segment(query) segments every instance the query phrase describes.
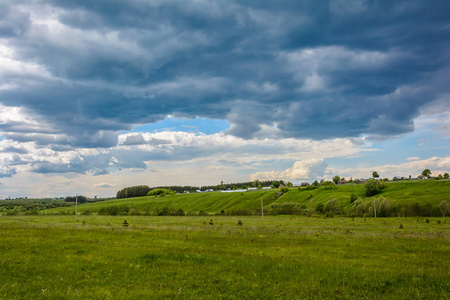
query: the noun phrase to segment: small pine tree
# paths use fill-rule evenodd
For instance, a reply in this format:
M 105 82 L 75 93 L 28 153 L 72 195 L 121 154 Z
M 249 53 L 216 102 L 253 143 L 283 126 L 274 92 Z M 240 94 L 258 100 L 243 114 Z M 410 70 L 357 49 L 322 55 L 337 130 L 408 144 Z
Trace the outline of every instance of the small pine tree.
M 209 225 L 214 225 L 212 218 L 211 220 L 210 218 Z
M 237 225 L 240 226 L 244 225 L 242 224 L 244 223 L 240 220 L 239 219 Z
M 128 220 L 124 220 L 123 224 L 121 225 L 124 227 L 128 227 L 129 225 L 127 221 Z

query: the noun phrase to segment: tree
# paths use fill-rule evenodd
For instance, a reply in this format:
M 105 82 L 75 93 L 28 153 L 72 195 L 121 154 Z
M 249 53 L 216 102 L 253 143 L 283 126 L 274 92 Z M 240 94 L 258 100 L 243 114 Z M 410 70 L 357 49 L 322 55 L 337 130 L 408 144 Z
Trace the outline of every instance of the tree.
M 380 188 L 378 180 L 373 179 L 369 179 L 366 183 L 364 187 L 365 187 L 365 195 L 368 197 L 375 195 L 380 191 Z
M 334 179 L 332 179 L 335 184 L 338 184 L 340 180 L 341 179 L 339 175 L 337 175 L 332 178 Z
M 312 186 L 317 187 L 319 186 L 319 183 L 316 179 L 312 184 Z
M 372 173 L 372 177 L 375 178 L 379 178 L 380 177 L 378 173 L 375 171 Z
M 429 178 L 431 177 L 431 171 L 429 169 L 425 169 L 421 174 L 421 175 L 426 177 Z
M 287 185 L 287 187 L 292 187 L 294 185 L 290 182 L 288 182 Z
M 274 181 L 272 184 L 274 188 L 278 188 L 280 186 L 280 182 L 278 181 Z
M 324 209 L 325 213 L 326 211 L 330 217 L 332 217 L 338 213 L 340 208 L 340 205 L 337 199 L 333 199 L 329 201 L 328 201 L 325 206 Z
M 443 179 L 448 179 L 449 177 L 449 173 L 444 173 L 443 177 L 445 178 Z
M 87 202 L 87 198 L 84 196 L 79 195 L 77 196 L 67 196 L 64 201 L 67 202 L 74 202 L 78 201 L 76 202 L 81 203 Z

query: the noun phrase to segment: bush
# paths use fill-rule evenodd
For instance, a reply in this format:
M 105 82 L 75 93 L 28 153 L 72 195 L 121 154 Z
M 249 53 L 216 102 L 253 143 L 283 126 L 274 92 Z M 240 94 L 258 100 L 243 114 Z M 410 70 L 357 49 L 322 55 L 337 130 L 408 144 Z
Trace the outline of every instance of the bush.
M 99 215 L 118 215 L 119 213 L 119 207 L 117 206 L 108 206 L 110 207 L 105 207 L 101 208 L 98 212 Z
M 281 187 L 280 190 L 283 194 L 289 192 L 289 188 L 287 187 Z
M 176 193 L 169 188 L 169 189 L 165 189 L 157 188 L 159 189 L 154 189 L 149 191 L 147 194 L 147 196 L 160 196 L 162 197 L 166 195 L 171 195 Z
M 275 203 L 269 206 L 269 213 L 273 215 L 297 215 L 301 214 L 302 210 L 298 203 L 285 203 L 277 204 L 279 203 Z
M 328 214 L 326 215 L 332 217 L 340 212 L 340 205 L 337 199 L 333 199 L 329 201 L 328 201 L 325 206 L 324 211 L 325 212 Z
M 184 210 L 180 208 L 181 209 L 177 209 L 175 215 L 178 216 L 185 216 L 185 214 Z
M 358 199 L 358 197 L 355 193 L 351 193 L 350 199 L 350 203 L 352 203 Z
M 324 205 L 322 203 L 318 203 L 320 204 L 317 204 L 315 210 L 318 212 L 323 213 L 324 211 Z
M 140 211 L 134 208 L 131 208 L 128 213 L 130 216 L 135 215 L 141 215 Z
M 331 181 L 323 181 L 325 182 L 321 183 L 321 188 L 326 190 L 331 189 L 337 189 L 336 184 L 335 184 Z
M 364 187 L 365 189 L 365 193 L 366 197 L 368 197 L 376 195 L 380 190 L 380 182 L 377 180 L 373 179 L 369 179 L 365 185 Z

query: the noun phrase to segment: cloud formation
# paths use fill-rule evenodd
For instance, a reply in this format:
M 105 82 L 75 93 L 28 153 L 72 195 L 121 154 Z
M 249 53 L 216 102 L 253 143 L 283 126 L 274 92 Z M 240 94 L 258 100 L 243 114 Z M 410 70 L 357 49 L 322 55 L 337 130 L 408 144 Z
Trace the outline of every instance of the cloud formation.
M 412 176 L 414 178 L 421 174 L 424 169 L 431 169 L 433 177 L 443 173 L 450 172 L 450 156 L 440 157 L 434 157 L 423 159 L 419 159 L 398 164 L 381 165 L 369 167 L 343 168 L 344 169 L 329 168 L 326 172 L 330 178 L 335 175 L 338 174 L 347 178 L 351 177 L 356 178 L 370 178 L 373 171 L 377 171 L 381 178 L 387 178 L 391 179 L 395 176 L 406 177 Z
M 250 176 L 250 180 L 275 180 L 280 179 L 288 181 L 296 181 L 296 182 L 304 180 L 314 180 L 323 178 L 325 170 L 327 167 L 327 163 L 322 159 L 309 159 L 311 160 L 300 161 L 296 161 L 293 166 L 293 167 L 280 172 L 274 171 L 258 172 Z
M 367 134 L 376 137 L 396 136 L 414 130 L 414 120 L 424 108 L 450 93 L 447 79 L 450 74 L 449 44 L 450 6 L 448 1 L 344 1 L 297 1 L 253 3 L 238 1 L 227 2 L 219 1 L 112 1 L 80 2 L 56 1 L 15 1 L 1 5 L 0 38 L 0 103 L 5 107 L 18 108 L 40 123 L 36 127 L 27 120 L 5 121 L 0 128 L 3 136 L 13 140 L 86 148 L 116 146 L 121 131 L 130 129 L 135 125 L 156 122 L 169 116 L 227 119 L 231 124 L 228 134 L 248 139 L 255 137 L 264 138 L 269 127 L 271 136 L 319 139 L 357 136 Z M 124 143 L 140 143 L 137 135 Z
M 189 132 L 157 132 L 153 133 L 129 133 L 121 134 L 118 138 L 119 142 L 117 146 L 106 149 L 81 148 L 75 149 L 68 148 L 52 149 L 34 142 L 18 142 L 7 139 L 0 142 L 0 165 L 4 165 L 0 173 L 4 176 L 12 176 L 18 171 L 26 171 L 41 174 L 58 173 L 91 174 L 95 176 L 104 175 L 124 169 L 152 169 L 152 165 L 162 162 L 173 162 L 182 163 L 196 161 L 207 161 L 213 169 L 223 169 L 231 167 L 242 168 L 256 168 L 259 163 L 276 160 L 285 160 L 340 157 L 368 154 L 375 149 L 368 149 L 369 143 L 356 138 L 327 140 L 323 141 L 301 140 L 289 138 L 281 139 L 256 139 L 248 140 L 220 133 L 211 135 Z
M 381 178 L 386 178 L 391 179 L 395 176 L 406 177 L 410 175 L 415 179 L 425 169 L 430 169 L 435 176 L 449 172 L 450 168 L 450 156 L 445 157 L 433 157 L 421 160 L 417 157 L 408 158 L 409 162 L 398 164 L 381 165 L 369 167 L 361 167 L 343 168 L 329 167 L 324 159 L 313 159 L 302 161 L 296 161 L 292 167 L 282 171 L 266 171 L 254 173 L 250 176 L 251 180 L 271 180 L 282 179 L 288 181 L 292 181 L 299 182 L 305 180 L 309 181 L 318 180 L 323 178 L 329 180 L 336 175 L 347 178 L 367 178 L 371 177 L 373 171 L 377 171 Z

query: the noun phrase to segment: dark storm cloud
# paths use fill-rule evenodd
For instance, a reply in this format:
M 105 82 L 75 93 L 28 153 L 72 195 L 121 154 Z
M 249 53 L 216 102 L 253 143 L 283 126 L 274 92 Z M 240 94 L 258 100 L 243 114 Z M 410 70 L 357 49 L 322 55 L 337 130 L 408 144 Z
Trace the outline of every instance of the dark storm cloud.
M 230 134 L 245 138 L 260 137 L 264 125 L 279 128 L 279 137 L 294 137 L 320 139 L 368 134 L 374 136 L 396 136 L 412 131 L 420 109 L 450 92 L 448 85 L 441 82 L 449 77 L 450 2 L 446 1 L 270 1 L 251 3 L 244 1 L 50 1 L 46 6 L 39 2 L 4 5 L 1 10 L 0 37 L 13 54 L 3 54 L 21 63 L 41 66 L 48 74 L 39 78 L 35 72 L 18 74 L 15 68 L 0 76 L 7 88 L 0 90 L 0 102 L 8 106 L 20 106 L 37 115 L 50 125 L 54 132 L 65 136 L 51 141 L 29 132 L 9 132 L 8 138 L 20 141 L 34 139 L 38 141 L 78 147 L 110 147 L 116 145 L 120 130 L 130 130 L 134 124 L 144 124 L 164 119 L 167 115 L 224 119 L 231 123 Z M 137 135 L 124 143 L 130 145 L 145 144 Z M 37 166 L 35 170 L 45 172 L 47 166 Z M 8 132 L 5 124 L 2 130 Z
M 0 38 L 7 37 L 12 37 L 21 35 L 25 34 L 29 27 L 30 23 L 29 15 L 16 10 L 13 8 L 3 4 L 0 4 Z

